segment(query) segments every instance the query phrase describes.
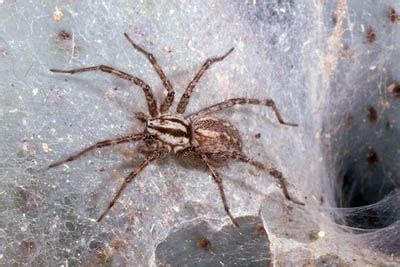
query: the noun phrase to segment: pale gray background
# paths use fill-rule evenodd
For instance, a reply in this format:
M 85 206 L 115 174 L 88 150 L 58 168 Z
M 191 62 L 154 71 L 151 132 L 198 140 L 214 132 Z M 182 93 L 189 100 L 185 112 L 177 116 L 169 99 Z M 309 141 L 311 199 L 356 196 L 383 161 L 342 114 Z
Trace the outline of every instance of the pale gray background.
M 387 91 L 387 86 L 400 79 L 398 40 L 400 22 L 391 23 L 387 16 L 390 7 L 400 11 L 398 1 L 280 1 L 32 1 L 2 0 L 0 7 L 0 265 L 59 266 L 90 266 L 102 264 L 108 266 L 142 266 L 166 263 L 184 265 L 243 265 L 264 266 L 269 260 L 289 264 L 345 261 L 357 265 L 399 262 L 399 195 L 388 193 L 399 187 L 399 144 L 398 139 L 400 100 Z M 278 125 L 272 112 L 267 107 L 238 107 L 218 114 L 234 122 L 242 133 L 246 152 L 262 162 L 278 168 L 288 177 L 291 192 L 308 205 L 304 209 L 286 202 L 271 177 L 243 164 L 235 163 L 221 169 L 230 206 L 235 217 L 252 216 L 243 221 L 242 235 L 227 229 L 230 223 L 222 207 L 217 189 L 205 169 L 169 158 L 147 168 L 128 189 L 106 219 L 98 224 L 93 222 L 111 199 L 114 190 L 137 161 L 135 146 L 125 145 L 99 150 L 79 160 L 52 170 L 45 169 L 49 163 L 67 156 L 93 142 L 139 130 L 140 124 L 133 118 L 133 112 L 146 110 L 143 94 L 138 88 L 107 74 L 92 73 L 69 76 L 51 74 L 48 68 L 69 68 L 99 64 L 112 65 L 140 77 L 151 84 L 159 100 L 165 93 L 159 79 L 145 58 L 133 49 L 123 37 L 124 32 L 156 55 L 179 95 L 207 57 L 221 54 L 235 46 L 234 53 L 208 71 L 196 88 L 188 108 L 188 113 L 231 97 L 274 98 L 286 120 L 299 123 L 298 129 Z M 200 252 L 193 239 L 193 232 L 213 236 L 216 245 L 208 253 Z M 270 240 L 270 256 L 266 236 L 255 242 L 250 228 L 263 222 Z M 369 147 L 377 151 L 379 162 L 370 167 L 366 161 Z M 370 104 L 378 111 L 378 121 L 372 124 L 367 118 L 367 108 Z M 338 205 L 371 204 L 384 198 L 374 206 L 359 209 L 337 209 Z M 349 226 L 366 233 L 355 235 L 336 224 L 346 218 Z M 377 39 L 370 44 L 365 37 L 369 25 L 374 31 Z M 58 9 L 64 14 L 61 22 L 54 21 L 52 15 Z M 183 262 L 180 250 L 193 256 L 193 262 Z M 69 40 L 61 40 L 57 33 L 64 30 L 72 36 Z M 324 231 L 327 238 L 314 238 L 317 231 Z M 262 222 L 255 219 L 261 208 Z

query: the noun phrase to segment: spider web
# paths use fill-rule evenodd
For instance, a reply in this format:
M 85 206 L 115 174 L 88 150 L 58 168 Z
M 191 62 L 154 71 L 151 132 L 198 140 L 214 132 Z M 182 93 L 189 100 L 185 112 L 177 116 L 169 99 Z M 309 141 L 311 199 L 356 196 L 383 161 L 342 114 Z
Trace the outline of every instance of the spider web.
M 396 16 L 388 17 L 391 8 L 400 11 L 400 5 L 391 1 L 294 1 L 290 0 L 218 1 L 35 1 L 2 0 L 0 7 L 0 265 L 55 266 L 144 266 L 165 264 L 184 266 L 264 266 L 271 262 L 287 265 L 345 264 L 355 266 L 399 264 L 399 155 L 398 138 L 399 90 L 389 86 L 399 80 L 397 38 L 400 25 Z M 48 68 L 68 68 L 101 64 L 111 65 L 138 76 L 151 85 L 158 100 L 164 96 L 165 90 L 146 58 L 132 49 L 123 36 L 127 31 L 134 40 L 153 52 L 180 96 L 188 82 L 207 57 L 217 55 L 233 46 L 236 50 L 227 59 L 210 68 L 197 86 L 188 107 L 188 114 L 230 97 L 273 98 L 285 119 L 299 124 L 298 128 L 282 127 L 268 108 L 240 107 L 217 114 L 237 125 L 242 134 L 246 153 L 264 163 L 276 167 L 289 179 L 289 191 L 307 204 L 304 208 L 287 202 L 271 177 L 241 163 L 233 163 L 219 169 L 224 181 L 227 198 L 233 214 L 241 224 L 240 230 L 232 228 L 220 201 L 217 188 L 203 167 L 185 161 L 168 158 L 148 167 L 127 190 L 106 219 L 100 225 L 93 221 L 105 207 L 123 178 L 140 159 L 134 144 L 99 150 L 79 160 L 50 171 L 45 167 L 55 160 L 63 158 L 93 142 L 136 131 L 142 126 L 133 119 L 133 113 L 147 110 L 141 91 L 128 83 L 104 74 L 96 73 L 68 76 L 50 74 Z M 210 248 L 199 242 L 206 237 L 211 243 Z

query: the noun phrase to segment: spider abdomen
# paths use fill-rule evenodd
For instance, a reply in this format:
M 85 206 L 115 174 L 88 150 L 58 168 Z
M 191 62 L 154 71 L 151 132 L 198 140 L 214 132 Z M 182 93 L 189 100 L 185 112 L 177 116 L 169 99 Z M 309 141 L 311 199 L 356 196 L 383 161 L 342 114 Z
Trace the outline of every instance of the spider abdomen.
M 227 152 L 238 151 L 238 152 L 242 150 L 242 141 L 239 132 L 234 125 L 227 121 L 219 118 L 213 117 L 200 117 L 193 120 L 192 125 L 192 142 L 196 145 L 198 150 L 202 153 L 209 154 L 213 154 Z

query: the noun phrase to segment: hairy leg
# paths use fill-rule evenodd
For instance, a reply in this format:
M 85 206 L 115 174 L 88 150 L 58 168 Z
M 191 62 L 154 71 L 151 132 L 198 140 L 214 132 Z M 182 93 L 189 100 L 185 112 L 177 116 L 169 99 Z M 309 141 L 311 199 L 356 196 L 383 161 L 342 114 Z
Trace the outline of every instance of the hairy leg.
M 252 165 L 259 169 L 267 172 L 276 179 L 280 186 L 286 199 L 287 199 L 292 202 L 301 205 L 305 205 L 304 203 L 299 201 L 295 199 L 289 194 L 288 187 L 287 188 L 288 183 L 286 179 L 283 176 L 281 172 L 273 168 L 270 168 L 266 166 L 260 162 L 256 161 L 241 153 L 232 153 L 230 157 L 240 161 L 251 164 Z
M 162 103 L 160 107 L 160 113 L 164 113 L 168 111 L 173 102 L 175 93 L 170 81 L 168 79 L 153 54 L 149 53 L 145 49 L 133 42 L 131 38 L 129 37 L 127 33 L 124 33 L 124 35 L 127 39 L 130 44 L 137 50 L 146 56 L 150 62 L 160 78 L 163 83 L 163 84 L 167 91 L 167 95 Z
M 231 107 L 235 105 L 244 105 L 248 104 L 253 105 L 264 105 L 272 108 L 278 120 L 281 124 L 292 126 L 298 126 L 298 124 L 285 122 L 280 114 L 280 113 L 273 100 L 271 99 L 265 99 L 261 100 L 257 99 L 241 98 L 234 98 L 216 104 L 203 109 L 195 113 L 191 114 L 186 117 L 192 118 L 198 116 L 202 116 L 225 109 Z
M 237 227 L 239 227 L 239 225 L 230 212 L 229 206 L 228 206 L 226 198 L 224 191 L 223 182 L 222 184 L 222 179 L 219 174 L 209 160 L 206 155 L 202 154 L 201 157 L 203 161 L 206 165 L 212 176 L 215 182 L 217 183 L 222 201 L 224 206 L 224 208 L 227 214 L 230 218 L 233 224 Z
M 214 57 L 207 59 L 195 76 L 192 80 L 188 85 L 178 104 L 177 109 L 177 113 L 183 114 L 185 111 L 190 99 L 193 90 L 200 79 L 206 70 L 214 63 L 221 61 L 227 57 L 234 49 L 235 48 L 231 48 L 228 52 L 223 55 L 218 57 Z
M 158 115 L 157 104 L 154 97 L 151 87 L 142 80 L 140 78 L 136 77 L 124 72 L 108 66 L 102 65 L 95 66 L 87 67 L 68 70 L 50 69 L 50 71 L 58 73 L 65 73 L 72 74 L 93 71 L 100 71 L 111 74 L 118 77 L 129 81 L 142 88 L 143 92 L 144 92 L 150 114 L 153 118 Z
M 101 141 L 94 144 L 90 146 L 71 156 L 64 160 L 58 161 L 50 165 L 49 164 L 49 168 L 55 167 L 66 163 L 74 160 L 78 158 L 84 154 L 94 149 L 124 143 L 128 142 L 137 141 L 144 139 L 144 134 L 140 133 L 141 134 L 136 134 L 124 136 L 112 139 Z
M 156 151 L 150 155 L 143 161 L 127 176 L 122 184 L 117 191 L 115 195 L 107 207 L 97 220 L 97 222 L 100 222 L 107 214 L 121 195 L 122 193 L 131 181 L 147 166 L 152 162 L 157 159 L 161 157 L 164 153 L 161 151 Z

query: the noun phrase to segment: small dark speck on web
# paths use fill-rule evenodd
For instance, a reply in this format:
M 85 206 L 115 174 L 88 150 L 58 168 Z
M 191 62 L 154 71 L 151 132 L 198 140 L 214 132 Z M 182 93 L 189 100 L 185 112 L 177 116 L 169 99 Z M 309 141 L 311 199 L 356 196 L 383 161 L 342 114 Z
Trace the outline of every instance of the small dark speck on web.
M 56 43 L 60 49 L 65 50 L 72 53 L 76 53 L 79 49 L 79 48 L 75 43 L 73 35 L 74 34 L 70 32 L 65 30 L 60 30 L 56 35 Z
M 346 112 L 344 116 L 344 122 L 345 126 L 351 126 L 353 122 L 354 118 L 352 113 L 348 112 Z
M 366 109 L 368 110 L 368 114 L 367 116 L 370 122 L 376 122 L 378 119 L 378 114 L 376 110 L 373 106 L 370 106 Z
M 331 20 L 334 26 L 335 25 L 337 24 L 337 14 L 335 13 L 334 12 L 331 16 Z
M 204 238 L 200 239 L 197 243 L 197 245 L 201 248 L 205 250 L 209 250 L 211 247 L 211 242 L 210 240 L 206 238 Z
M 369 165 L 374 165 L 379 161 L 377 153 L 371 148 L 369 148 L 367 157 L 367 161 Z
M 261 133 L 257 133 L 256 135 L 255 133 L 255 138 L 258 139 L 261 137 Z
M 398 19 L 399 21 L 399 16 L 394 8 L 390 8 L 388 14 L 388 16 L 387 16 L 389 20 L 393 23 L 397 21 Z
M 374 43 L 376 40 L 376 35 L 372 27 L 373 26 L 368 26 L 365 33 L 365 38 L 367 39 L 368 43 Z
M 33 240 L 24 240 L 20 242 L 19 248 L 20 252 L 23 256 L 27 256 L 31 255 L 35 253 L 37 249 L 36 242 Z
M 63 30 L 59 31 L 57 35 L 58 39 L 63 40 L 70 40 L 72 39 L 72 35 L 68 32 L 66 30 Z
M 315 241 L 319 239 L 318 232 L 319 231 L 313 231 L 309 232 L 308 236 L 310 241 Z
M 400 98 L 400 85 L 397 83 L 393 83 L 389 85 L 387 90 L 395 96 L 396 98 Z
M 39 206 L 39 204 L 37 198 L 34 193 L 31 192 L 21 187 L 19 187 L 16 193 L 17 199 L 20 204 L 26 209 L 31 210 L 37 209 Z
M 90 241 L 89 245 L 89 249 L 94 250 L 104 249 L 105 247 L 104 243 L 100 241 L 96 240 L 91 240 L 93 241 Z
M 89 244 L 89 248 L 93 253 L 95 256 L 101 263 L 105 263 L 107 261 L 106 246 L 103 242 L 95 240 L 92 240 Z

